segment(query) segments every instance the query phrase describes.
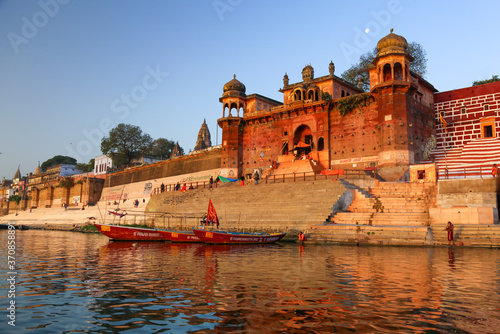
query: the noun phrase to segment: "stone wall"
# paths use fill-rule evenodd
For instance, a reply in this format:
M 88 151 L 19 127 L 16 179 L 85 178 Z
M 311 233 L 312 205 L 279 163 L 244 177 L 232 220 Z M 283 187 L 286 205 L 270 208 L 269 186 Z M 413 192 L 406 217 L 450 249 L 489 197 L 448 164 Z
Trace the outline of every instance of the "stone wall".
M 444 224 L 449 220 L 463 224 L 499 224 L 498 203 L 498 193 L 500 186 L 500 178 L 489 178 L 485 179 L 477 178 L 471 179 L 458 179 L 438 180 L 437 208 L 430 211 L 431 224 Z
M 472 178 L 468 179 L 458 179 L 438 180 L 438 194 L 440 195 L 462 193 L 495 193 L 499 192 L 500 188 L 500 178 Z
M 138 182 L 142 182 L 157 179 L 199 172 L 201 171 L 221 168 L 221 149 L 212 149 L 195 154 L 183 156 L 149 165 L 130 169 L 108 175 L 105 182 L 105 187 L 113 187 Z

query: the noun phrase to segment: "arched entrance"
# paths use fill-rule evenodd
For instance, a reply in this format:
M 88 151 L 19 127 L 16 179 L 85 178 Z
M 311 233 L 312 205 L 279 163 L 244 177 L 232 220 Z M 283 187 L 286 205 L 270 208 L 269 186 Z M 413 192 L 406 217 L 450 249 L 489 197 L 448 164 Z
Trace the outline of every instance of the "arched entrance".
M 303 124 L 297 128 L 294 134 L 294 154 L 298 157 L 309 154 L 313 148 L 313 138 L 311 128 L 308 126 Z

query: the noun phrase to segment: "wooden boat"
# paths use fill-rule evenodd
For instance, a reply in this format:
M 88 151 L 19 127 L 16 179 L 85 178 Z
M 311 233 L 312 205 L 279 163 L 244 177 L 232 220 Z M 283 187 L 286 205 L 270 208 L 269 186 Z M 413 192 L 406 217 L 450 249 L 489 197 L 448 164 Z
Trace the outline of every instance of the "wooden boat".
M 139 228 L 135 227 L 105 224 L 94 223 L 94 225 L 98 230 L 100 232 L 108 237 L 112 240 L 129 241 L 164 241 L 166 240 L 163 236 L 159 231 L 155 229 L 145 228 Z
M 282 239 L 287 233 L 272 233 L 268 234 L 262 233 L 249 233 L 231 232 L 215 230 L 214 231 L 198 229 L 193 229 L 193 231 L 200 240 L 206 243 L 217 244 L 239 244 L 262 243 L 271 243 L 276 242 Z
M 193 231 L 176 231 L 158 230 L 158 231 L 165 239 L 170 241 L 173 242 L 201 242 L 201 240 L 197 237 Z
M 287 233 L 272 233 L 268 234 L 264 233 L 232 232 L 217 230 L 193 229 L 194 234 L 202 241 L 206 243 L 217 244 L 231 244 L 270 243 L 276 242 L 282 239 Z M 219 225 L 219 221 L 215 209 L 211 200 L 209 200 L 209 204 L 207 216 L 207 220 L 218 227 Z

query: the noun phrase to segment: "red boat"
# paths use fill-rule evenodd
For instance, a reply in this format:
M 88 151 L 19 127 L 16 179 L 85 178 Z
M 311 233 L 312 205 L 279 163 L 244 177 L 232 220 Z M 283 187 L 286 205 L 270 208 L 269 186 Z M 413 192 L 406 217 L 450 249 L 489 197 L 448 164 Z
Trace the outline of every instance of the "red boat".
M 201 240 L 195 235 L 193 231 L 174 231 L 158 230 L 159 233 L 167 240 L 174 242 L 201 242 Z
M 193 229 L 193 231 L 200 240 L 206 243 L 219 244 L 238 244 L 261 243 L 271 243 L 276 242 L 282 239 L 287 233 L 272 233 L 268 234 L 262 233 L 241 233 L 237 232 L 215 231 L 203 230 L 197 229 Z
M 166 240 L 163 236 L 158 230 L 146 228 L 141 228 L 125 226 L 93 223 L 98 230 L 100 232 L 108 237 L 113 240 L 128 241 L 164 241 Z
M 215 230 L 193 229 L 194 234 L 202 241 L 206 243 L 217 244 L 239 244 L 262 243 L 272 243 L 281 240 L 287 233 L 272 233 L 268 234 L 264 233 L 244 233 Z M 215 209 L 211 200 L 209 200 L 209 204 L 207 216 L 207 221 L 219 227 L 219 221 Z

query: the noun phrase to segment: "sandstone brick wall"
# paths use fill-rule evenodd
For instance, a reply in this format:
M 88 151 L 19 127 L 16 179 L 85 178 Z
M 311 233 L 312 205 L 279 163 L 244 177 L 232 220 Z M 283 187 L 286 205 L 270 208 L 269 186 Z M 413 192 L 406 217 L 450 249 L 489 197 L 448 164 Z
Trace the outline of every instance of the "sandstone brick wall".
M 497 82 L 488 84 L 440 93 L 436 93 L 435 102 L 436 119 L 439 119 L 440 112 L 447 123 L 447 134 L 444 128 L 443 124 L 439 123 L 436 134 L 437 144 L 437 149 L 443 149 L 444 142 L 452 146 L 462 146 L 471 140 L 475 139 L 482 138 L 481 129 L 481 120 L 493 116 L 494 128 L 500 129 L 500 119 L 496 115 L 500 107 L 500 82 Z M 488 105 L 488 110 L 485 110 L 485 105 Z M 498 138 L 498 135 L 493 136 Z

